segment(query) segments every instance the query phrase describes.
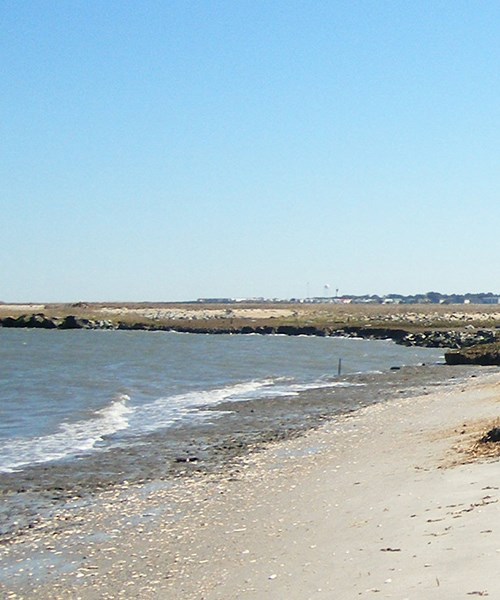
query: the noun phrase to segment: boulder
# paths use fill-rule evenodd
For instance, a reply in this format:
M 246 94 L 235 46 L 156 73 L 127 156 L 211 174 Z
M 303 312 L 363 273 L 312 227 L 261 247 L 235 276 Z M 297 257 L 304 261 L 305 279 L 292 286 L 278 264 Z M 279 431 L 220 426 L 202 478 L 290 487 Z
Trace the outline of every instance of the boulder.
M 474 330 L 469 331 L 458 330 L 442 331 L 438 331 L 432 330 L 412 333 L 408 333 L 402 341 L 403 345 L 441 348 L 460 349 L 481 344 L 496 342 L 496 333 L 492 330 Z
M 26 323 L 26 327 L 35 328 L 52 329 L 56 328 L 56 324 L 52 319 L 47 317 L 42 313 L 40 313 L 31 315 Z
M 327 332 L 323 329 L 320 329 L 314 326 L 307 326 L 285 325 L 281 325 L 276 328 L 276 333 L 281 334 L 293 336 L 299 335 L 318 336 L 325 336 Z
M 76 329 L 91 328 L 93 323 L 90 320 L 82 318 L 78 318 L 73 315 L 67 315 L 63 320 L 58 326 L 59 329 Z
M 53 329 L 57 327 L 57 325 L 54 319 L 46 316 L 42 313 L 35 313 L 37 314 L 26 315 L 22 315 L 18 317 L 6 317 L 2 319 L 0 324 L 2 327 L 17 328 L 30 328 Z
M 496 443 L 500 442 L 500 429 L 499 427 L 495 427 L 488 431 L 488 432 L 480 441 L 484 443 L 489 443 L 493 442 Z
M 480 344 L 458 350 L 445 353 L 445 360 L 448 365 L 469 364 L 481 365 L 485 366 L 490 365 L 500 365 L 500 342 L 494 342 L 496 343 Z

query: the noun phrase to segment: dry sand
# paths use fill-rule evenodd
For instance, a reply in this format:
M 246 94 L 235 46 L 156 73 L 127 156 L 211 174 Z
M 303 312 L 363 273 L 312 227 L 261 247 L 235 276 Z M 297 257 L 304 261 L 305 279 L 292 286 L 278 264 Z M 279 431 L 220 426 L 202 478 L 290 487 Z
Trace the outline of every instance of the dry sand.
M 104 493 L 90 506 L 69 505 L 65 513 L 1 547 L 3 598 L 72 599 L 138 598 L 143 599 L 320 599 L 349 600 L 357 598 L 429 600 L 452 600 L 482 596 L 500 599 L 500 462 L 496 456 L 478 457 L 469 452 L 475 440 L 500 416 L 500 375 L 495 368 L 483 376 L 439 388 L 429 394 L 375 405 L 333 420 L 299 438 L 271 444 L 265 451 L 248 455 L 224 476 L 204 476 L 194 480 L 123 487 Z
M 236 308 L 232 306 L 227 308 L 214 308 L 206 309 L 198 307 L 192 308 L 178 308 L 180 307 L 166 309 L 160 308 L 129 308 L 125 307 L 113 308 L 104 307 L 99 310 L 105 316 L 110 315 L 124 317 L 128 316 L 137 317 L 144 317 L 155 320 L 167 319 L 176 320 L 191 320 L 195 319 L 207 320 L 232 318 L 245 319 L 266 319 L 285 318 L 295 316 L 298 312 L 291 309 L 269 308 Z

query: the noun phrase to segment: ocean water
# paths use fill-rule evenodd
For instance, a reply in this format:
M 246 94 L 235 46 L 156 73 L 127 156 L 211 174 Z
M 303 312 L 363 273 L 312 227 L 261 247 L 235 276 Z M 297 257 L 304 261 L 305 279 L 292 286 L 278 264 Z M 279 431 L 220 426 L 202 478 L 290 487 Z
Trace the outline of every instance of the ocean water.
M 355 385 L 346 378 L 347 374 L 385 371 L 395 366 L 436 363 L 442 360 L 442 350 L 436 349 L 402 347 L 391 342 L 339 338 L 244 335 L 202 335 L 165 332 L 69 330 L 0 329 L 0 473 L 18 472 L 31 466 L 83 457 L 136 443 L 148 434 L 191 426 L 203 420 L 208 423 L 225 418 L 226 412 L 214 410 L 221 403 L 265 398 L 268 403 L 279 397 L 297 395 L 308 389 Z M 342 360 L 342 377 L 337 374 L 339 358 Z

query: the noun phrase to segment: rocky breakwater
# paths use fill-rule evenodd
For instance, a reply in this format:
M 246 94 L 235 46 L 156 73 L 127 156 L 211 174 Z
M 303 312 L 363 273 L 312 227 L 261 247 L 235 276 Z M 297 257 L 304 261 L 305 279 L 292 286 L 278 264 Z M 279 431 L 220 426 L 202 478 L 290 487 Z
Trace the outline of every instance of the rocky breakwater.
M 353 325 L 325 318 L 319 323 L 310 323 L 308 316 L 282 310 L 243 310 L 238 313 L 232 310 L 186 311 L 177 310 L 125 309 L 106 309 L 80 314 L 47 314 L 42 312 L 0 317 L 0 327 L 34 328 L 41 329 L 114 329 L 156 331 L 176 331 L 188 333 L 233 334 L 264 334 L 354 337 L 368 339 L 388 339 L 406 346 L 422 346 L 432 348 L 458 349 L 459 353 L 451 353 L 450 364 L 471 364 L 474 360 L 478 364 L 498 364 L 492 356 L 487 353 L 482 358 L 470 358 L 480 356 L 484 345 L 499 342 L 498 329 L 475 326 L 470 324 L 445 327 L 439 322 L 435 327 L 422 327 L 423 323 L 406 318 L 400 319 L 398 323 L 382 322 L 379 317 L 375 323 L 366 318 L 366 323 Z M 482 350 L 463 355 L 464 350 L 480 344 Z M 295 318 L 295 323 L 283 323 L 282 319 Z
M 93 320 L 85 318 L 80 318 L 73 315 L 68 315 L 64 317 L 51 317 L 47 316 L 42 313 L 27 315 L 21 315 L 17 317 L 9 316 L 0 319 L 0 326 L 6 328 L 27 328 L 50 329 L 60 329 L 64 330 L 71 329 L 112 329 L 116 327 L 111 321 L 99 320 Z
M 219 334 L 277 334 L 295 336 L 302 335 L 321 336 L 356 337 L 367 339 L 389 339 L 401 345 L 438 348 L 463 349 L 497 342 L 497 330 L 493 329 L 479 328 L 469 325 L 465 327 L 445 329 L 441 328 L 420 330 L 416 331 L 410 327 L 383 326 L 372 324 L 351 326 L 329 323 L 317 325 L 309 324 L 305 319 L 294 324 L 275 323 L 272 318 L 251 319 L 246 318 L 232 319 L 226 314 L 216 317 L 212 315 L 202 318 L 197 314 L 189 319 L 180 319 L 178 315 L 169 315 L 143 314 L 139 311 L 126 313 L 120 311 L 108 318 L 99 318 L 94 316 L 58 315 L 47 315 L 41 312 L 0 318 L 0 327 L 13 328 L 66 329 L 111 329 L 157 331 L 175 331 L 188 333 Z
M 490 329 L 476 329 L 472 328 L 467 330 L 427 331 L 406 334 L 401 343 L 405 345 L 412 346 L 461 349 L 481 344 L 493 343 L 497 339 L 495 331 Z
M 397 328 L 363 327 L 346 327 L 332 332 L 332 335 L 340 335 L 348 337 L 360 337 L 366 339 L 390 339 L 399 344 L 407 346 L 414 346 L 434 348 L 448 348 L 459 349 L 476 345 L 495 342 L 497 338 L 495 330 L 487 329 L 477 329 L 473 328 L 464 330 L 428 330 L 416 332 L 411 332 L 405 329 Z
M 471 364 L 487 366 L 500 366 L 500 341 L 483 344 L 479 344 L 469 347 L 445 353 L 445 360 L 448 365 L 458 365 Z

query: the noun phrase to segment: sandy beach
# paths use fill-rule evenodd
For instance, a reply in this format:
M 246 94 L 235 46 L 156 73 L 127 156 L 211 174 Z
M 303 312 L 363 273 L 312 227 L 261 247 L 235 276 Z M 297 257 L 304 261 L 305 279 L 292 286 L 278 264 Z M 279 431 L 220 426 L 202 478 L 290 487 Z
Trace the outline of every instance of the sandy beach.
M 1 545 L 1 597 L 49 599 L 65 598 L 216 599 L 352 599 L 356 598 L 453 599 L 481 596 L 500 597 L 500 582 L 497 575 L 500 557 L 498 457 L 474 452 L 474 443 L 498 420 L 500 409 L 500 373 L 495 367 L 417 395 L 382 402 L 333 419 L 299 437 L 269 444 L 265 450 L 240 457 L 225 474 L 207 474 L 179 480 L 113 487 L 88 503 L 76 498 L 61 513 Z

